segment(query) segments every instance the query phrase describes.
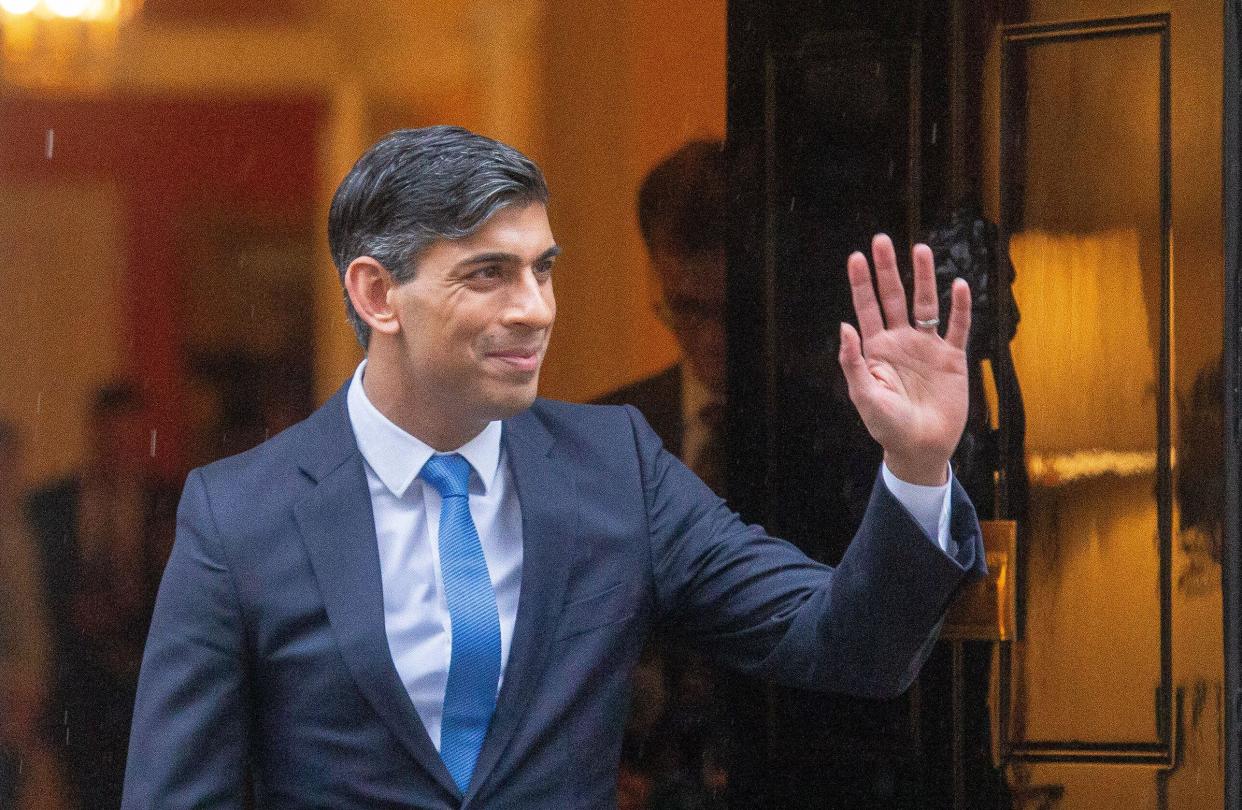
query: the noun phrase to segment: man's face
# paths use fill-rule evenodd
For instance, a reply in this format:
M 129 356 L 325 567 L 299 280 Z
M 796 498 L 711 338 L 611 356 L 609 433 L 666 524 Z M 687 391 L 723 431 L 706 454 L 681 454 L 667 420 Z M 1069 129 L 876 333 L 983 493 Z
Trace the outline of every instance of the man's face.
M 684 357 L 699 380 L 715 393 L 723 395 L 726 387 L 726 376 L 724 318 L 725 298 L 725 259 L 723 251 L 713 251 L 692 256 L 686 256 L 657 249 L 652 256 L 652 262 L 661 289 L 662 299 L 657 308 L 661 318 L 672 331 L 682 350 Z
M 557 252 L 544 206 L 536 203 L 503 208 L 467 239 L 437 241 L 420 257 L 413 280 L 389 290 L 389 300 L 402 326 L 398 337 L 409 384 L 415 385 L 419 400 L 437 409 L 437 417 L 466 424 L 506 418 L 530 406 L 536 395 L 540 369 L 556 313 L 550 272 Z

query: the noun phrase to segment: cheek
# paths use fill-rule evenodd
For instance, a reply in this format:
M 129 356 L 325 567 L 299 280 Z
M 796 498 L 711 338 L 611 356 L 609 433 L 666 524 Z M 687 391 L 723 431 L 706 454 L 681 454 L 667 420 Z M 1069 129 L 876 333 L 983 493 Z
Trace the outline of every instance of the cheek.
M 428 380 L 435 380 L 437 385 L 444 386 L 462 378 L 462 370 L 469 365 L 470 346 L 463 343 L 464 338 L 448 324 L 440 323 L 433 327 L 407 333 L 406 352 L 411 368 Z
M 455 311 L 451 313 L 441 314 L 427 325 L 434 327 L 427 330 L 420 342 L 422 351 L 430 362 L 440 364 L 451 364 L 463 362 L 465 356 L 474 354 L 482 343 L 486 332 L 485 320 L 468 312 Z

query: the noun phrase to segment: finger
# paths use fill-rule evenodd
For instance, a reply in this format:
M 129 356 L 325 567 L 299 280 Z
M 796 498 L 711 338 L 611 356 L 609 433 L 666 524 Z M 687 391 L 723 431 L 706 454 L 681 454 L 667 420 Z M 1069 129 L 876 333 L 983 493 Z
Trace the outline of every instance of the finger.
M 946 342 L 958 349 L 965 350 L 970 331 L 971 321 L 971 292 L 968 284 L 964 279 L 958 278 L 953 281 L 951 298 L 952 300 L 948 328 L 945 335 Z
M 913 248 L 911 253 L 914 270 L 914 295 L 913 316 L 916 321 L 931 321 L 939 318 L 939 305 L 936 286 L 934 258 L 931 250 L 926 244 L 918 244 Z M 928 328 L 929 333 L 936 330 Z
M 861 352 L 861 339 L 851 324 L 840 323 L 840 339 L 839 360 L 847 385 L 851 400 L 857 405 L 860 397 L 874 383 Z
M 885 323 L 891 329 L 909 325 L 905 294 L 898 271 L 896 257 L 891 240 L 886 234 L 877 234 L 872 240 L 872 256 L 875 267 L 877 288 Z
M 883 330 L 884 326 L 872 283 L 870 270 L 865 255 L 856 251 L 850 255 L 847 261 L 847 269 L 854 308 L 863 340 L 869 339 Z

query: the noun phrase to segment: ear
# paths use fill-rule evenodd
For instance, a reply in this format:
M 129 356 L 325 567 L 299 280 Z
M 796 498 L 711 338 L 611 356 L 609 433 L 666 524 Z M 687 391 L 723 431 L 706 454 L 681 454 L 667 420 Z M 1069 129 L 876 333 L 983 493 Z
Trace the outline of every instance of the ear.
M 347 268 L 343 280 L 345 289 L 356 312 L 370 327 L 373 333 L 396 334 L 399 330 L 399 322 L 389 300 L 389 291 L 396 286 L 396 282 L 384 266 L 370 256 L 362 256 L 353 260 Z

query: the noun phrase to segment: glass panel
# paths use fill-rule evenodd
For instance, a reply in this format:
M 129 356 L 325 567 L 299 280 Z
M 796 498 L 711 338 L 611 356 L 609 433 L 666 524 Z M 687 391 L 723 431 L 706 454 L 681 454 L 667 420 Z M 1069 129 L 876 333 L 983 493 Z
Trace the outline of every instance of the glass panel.
M 1157 112 L 1158 43 L 1154 37 L 1027 45 L 1011 68 L 1024 92 L 1016 105 L 1027 139 L 1009 142 L 1008 171 L 984 189 L 1019 188 L 1011 210 L 1017 303 L 1023 315 L 1014 348 L 1027 409 L 1027 461 L 1033 487 L 1025 533 L 1027 636 L 1015 650 L 1011 740 L 1084 741 L 1152 740 L 1158 654 L 1157 508 L 1152 456 L 1156 449 L 1156 394 L 1159 372 L 1160 311 Z M 1175 765 L 1171 771 L 1093 763 L 1044 763 L 1012 758 L 1005 772 L 1017 806 L 1086 810 L 1117 806 L 1195 810 L 1222 806 L 1224 714 L 1220 566 L 1224 488 L 1221 363 L 1224 277 L 1221 223 L 1221 7 L 1196 0 L 1177 4 L 1170 14 L 1170 345 L 1171 583 L 1169 617 Z M 1048 23 L 1159 10 L 1124 0 L 1025 3 L 1006 20 L 1013 23 Z M 981 83 L 986 87 L 1000 74 L 995 44 Z M 999 142 L 988 141 L 984 173 L 992 171 Z
M 1154 743 L 1157 738 L 1156 701 L 1161 675 L 1157 470 L 1161 305 L 1160 156 L 1159 148 L 1160 42 L 1154 35 L 1031 44 L 1014 50 L 1017 81 L 1025 81 L 1025 103 L 1017 104 L 1022 136 L 1009 165 L 1024 167 L 1011 223 L 1010 250 L 1016 273 L 1014 295 L 1022 318 L 1012 348 L 1027 411 L 1026 455 L 1030 486 L 1029 520 L 1026 530 L 1026 639 L 1019 651 L 1020 734 L 1025 740 L 1097 743 Z

